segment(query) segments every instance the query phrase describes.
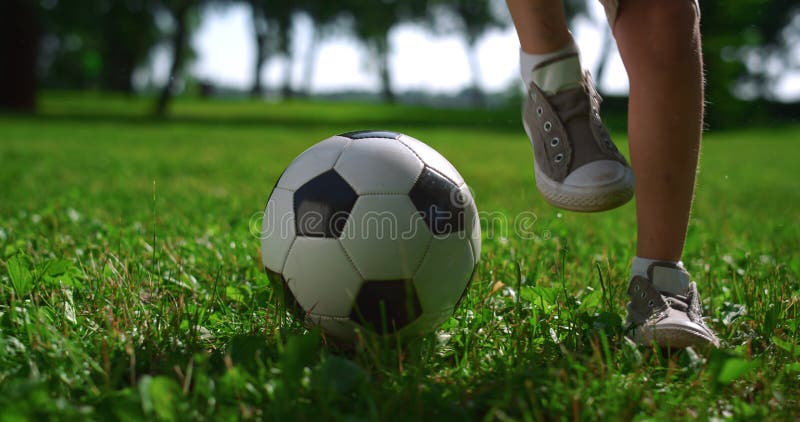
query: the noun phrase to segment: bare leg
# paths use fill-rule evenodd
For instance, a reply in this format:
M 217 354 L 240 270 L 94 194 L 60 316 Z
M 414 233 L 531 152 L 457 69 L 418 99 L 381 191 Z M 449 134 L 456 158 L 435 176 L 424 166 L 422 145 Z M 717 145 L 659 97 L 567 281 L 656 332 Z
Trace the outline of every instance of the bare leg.
M 507 5 L 512 17 L 520 42 L 521 47 L 524 52 L 531 54 L 541 54 L 555 51 L 563 47 L 573 40 L 567 28 L 564 8 L 561 1 L 549 0 L 507 0 Z
M 638 231 L 637 256 L 645 258 L 674 261 L 681 259 L 691 209 L 702 127 L 703 103 L 703 83 L 698 12 L 692 0 L 622 0 L 614 27 L 614 34 L 630 80 L 629 117 L 629 133 L 632 164 L 635 176 Z

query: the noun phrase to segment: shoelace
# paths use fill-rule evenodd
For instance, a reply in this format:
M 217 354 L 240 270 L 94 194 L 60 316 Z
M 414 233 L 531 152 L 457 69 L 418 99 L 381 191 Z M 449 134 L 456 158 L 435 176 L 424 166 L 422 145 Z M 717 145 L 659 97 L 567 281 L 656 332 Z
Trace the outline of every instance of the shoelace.
M 681 295 L 673 294 L 667 292 L 659 291 L 660 294 L 664 297 L 667 304 L 670 308 L 686 313 L 689 309 L 689 304 L 691 300 L 690 294 L 685 295 Z
M 588 70 L 584 72 L 584 77 L 582 81 L 583 86 L 590 99 L 591 108 L 592 112 L 596 112 L 599 113 L 599 107 L 603 100 L 599 93 L 597 91 L 593 82 L 590 72 Z

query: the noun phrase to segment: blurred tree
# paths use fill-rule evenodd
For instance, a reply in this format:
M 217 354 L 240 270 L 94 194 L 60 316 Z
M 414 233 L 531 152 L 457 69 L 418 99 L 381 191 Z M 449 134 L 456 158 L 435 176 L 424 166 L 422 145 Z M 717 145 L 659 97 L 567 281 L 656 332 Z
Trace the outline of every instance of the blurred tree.
M 129 0 L 125 1 L 97 0 L 62 0 L 57 2 L 41 3 L 47 5 L 42 11 L 45 28 L 43 39 L 42 75 L 44 87 L 78 89 L 99 88 L 104 90 L 129 93 L 133 92 L 133 73 L 138 67 L 147 62 L 151 50 L 158 40 L 160 34 L 155 22 L 154 0 Z
M 7 108 L 19 111 L 34 111 L 36 107 L 37 77 L 37 61 L 39 53 L 41 34 L 40 18 L 37 6 L 28 0 L 1 0 L 0 5 L 0 108 Z
M 99 87 L 99 80 L 101 69 L 101 61 L 99 44 L 102 37 L 100 28 L 101 4 L 100 0 L 86 0 L 80 8 L 74 1 L 55 2 L 40 10 L 44 26 L 42 48 L 44 62 L 42 68 L 42 84 L 45 88 L 68 89 L 86 89 Z
M 98 44 L 99 54 L 101 59 L 100 74 L 100 85 L 102 89 L 130 94 L 133 90 L 133 75 L 136 68 L 147 61 L 151 50 L 157 42 L 160 34 L 155 22 L 155 14 L 153 0 L 104 1 L 106 9 L 101 18 L 94 22 L 99 31 Z
M 443 32 L 456 31 L 464 35 L 466 46 L 466 50 L 472 78 L 471 95 L 475 104 L 481 106 L 485 104 L 485 94 L 480 84 L 481 76 L 481 71 L 477 48 L 477 42 L 489 29 L 502 27 L 506 23 L 492 9 L 492 0 L 434 0 L 429 9 L 429 15 L 432 19 L 431 25 L 436 32 Z
M 786 32 L 794 19 L 800 19 L 800 4 L 795 0 L 742 0 L 734 3 L 700 2 L 704 57 L 707 78 L 706 85 L 706 96 L 708 104 L 707 122 L 710 126 L 719 127 L 736 122 L 741 123 L 758 119 L 760 113 L 767 113 L 767 107 L 756 107 L 742 100 L 742 95 L 747 99 L 774 100 L 774 82 L 791 68 L 792 51 L 798 46 L 788 40 Z
M 159 0 L 159 6 L 171 16 L 173 23 L 173 29 L 170 42 L 172 55 L 170 68 L 167 80 L 162 88 L 156 104 L 156 114 L 161 116 L 165 114 L 169 103 L 173 96 L 176 84 L 182 73 L 186 57 L 189 53 L 188 48 L 188 43 L 191 27 L 190 16 L 192 12 L 196 10 L 203 0 Z
M 304 95 L 309 95 L 310 93 L 318 45 L 324 34 L 330 30 L 338 20 L 342 13 L 341 8 L 337 2 L 317 0 L 299 0 L 299 7 L 301 11 L 308 15 L 311 20 L 312 26 L 312 34 L 305 52 L 301 90 Z
M 256 46 L 256 54 L 252 87 L 250 92 L 254 96 L 260 96 L 263 91 L 262 71 L 270 52 L 277 52 L 285 57 L 286 63 L 281 91 L 284 98 L 292 97 L 293 93 L 291 86 L 291 80 L 293 68 L 292 33 L 293 29 L 293 18 L 299 7 L 297 2 L 289 0 L 246 0 L 251 8 Z
M 293 96 L 294 92 L 291 86 L 293 69 L 293 23 L 293 16 L 297 9 L 295 3 L 289 0 L 275 1 L 271 3 L 271 7 L 268 11 L 268 21 L 276 28 L 277 36 L 277 51 L 284 56 L 286 62 L 284 68 L 283 83 L 281 91 L 283 98 L 289 98 Z
M 344 0 L 339 3 L 344 11 L 352 18 L 352 29 L 356 36 L 365 43 L 378 73 L 381 85 L 381 94 L 384 101 L 391 103 L 395 101 L 396 97 L 391 84 L 391 69 L 388 59 L 390 50 L 389 33 L 393 26 L 399 23 L 424 18 L 427 10 L 427 0 L 386 0 L 376 1 Z
M 253 78 L 253 84 L 250 91 L 251 95 L 255 97 L 261 96 L 263 92 L 262 76 L 262 70 L 267 58 L 267 42 L 269 34 L 269 29 L 265 12 L 264 1 L 260 0 L 246 0 L 246 3 L 250 6 L 251 10 L 253 28 L 256 45 L 256 55 L 254 63 Z

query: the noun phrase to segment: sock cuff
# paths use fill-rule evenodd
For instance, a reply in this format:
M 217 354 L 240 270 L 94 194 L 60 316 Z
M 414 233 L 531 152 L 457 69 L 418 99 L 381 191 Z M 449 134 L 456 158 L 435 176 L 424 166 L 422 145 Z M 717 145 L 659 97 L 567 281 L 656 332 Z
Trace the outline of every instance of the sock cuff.
M 566 88 L 579 85 L 582 76 L 582 72 L 577 44 L 572 39 L 567 45 L 555 51 L 541 54 L 531 54 L 520 49 L 520 71 L 521 77 L 527 88 L 532 82 L 549 95 Z
M 682 261 L 673 261 L 657 259 L 646 258 L 635 256 L 632 261 L 631 270 L 632 276 L 638 275 L 643 277 L 647 277 L 647 272 L 649 268 L 652 264 L 657 262 L 664 263 L 675 266 L 685 271 L 685 268 Z
M 521 68 L 533 69 L 542 63 L 557 57 L 572 54 L 578 54 L 579 52 L 577 45 L 573 39 L 561 48 L 551 52 L 538 54 L 525 52 L 521 47 L 520 50 L 520 62 Z
M 682 261 L 659 260 L 639 257 L 638 256 L 633 259 L 631 270 L 631 277 L 639 276 L 650 279 L 657 290 L 662 291 L 669 292 L 673 294 L 684 294 L 690 282 L 690 276 L 683 265 Z M 654 263 L 665 264 L 653 266 Z M 652 274 L 649 273 L 652 266 Z

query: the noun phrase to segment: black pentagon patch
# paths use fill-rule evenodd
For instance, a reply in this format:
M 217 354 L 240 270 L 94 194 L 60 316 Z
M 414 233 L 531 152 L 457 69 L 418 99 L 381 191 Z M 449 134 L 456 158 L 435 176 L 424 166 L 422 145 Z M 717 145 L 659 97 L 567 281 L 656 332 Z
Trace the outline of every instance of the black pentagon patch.
M 465 225 L 465 199 L 456 185 L 444 176 L 426 166 L 415 184 L 409 193 L 410 198 L 421 215 L 429 228 L 434 235 L 444 235 L 463 230 Z
M 349 317 L 352 320 L 380 334 L 390 334 L 403 328 L 418 318 L 422 312 L 422 307 L 412 280 L 384 280 L 382 281 L 366 281 L 360 289 Z
M 344 179 L 334 170 L 330 170 L 307 182 L 294 193 L 293 203 L 295 218 L 295 227 L 297 236 L 336 238 L 340 236 L 345 226 L 348 217 L 358 197 L 356 193 Z
M 372 130 L 363 130 L 359 131 L 353 131 L 338 135 L 344 137 L 356 140 L 356 139 L 375 138 L 379 138 L 398 139 L 402 134 L 395 132 L 390 131 Z
M 278 300 L 279 309 L 290 312 L 292 315 L 300 321 L 303 321 L 305 317 L 305 312 L 291 291 L 286 280 L 285 279 L 282 274 L 273 271 L 265 267 L 266 272 L 272 287 L 275 292 L 275 296 Z

